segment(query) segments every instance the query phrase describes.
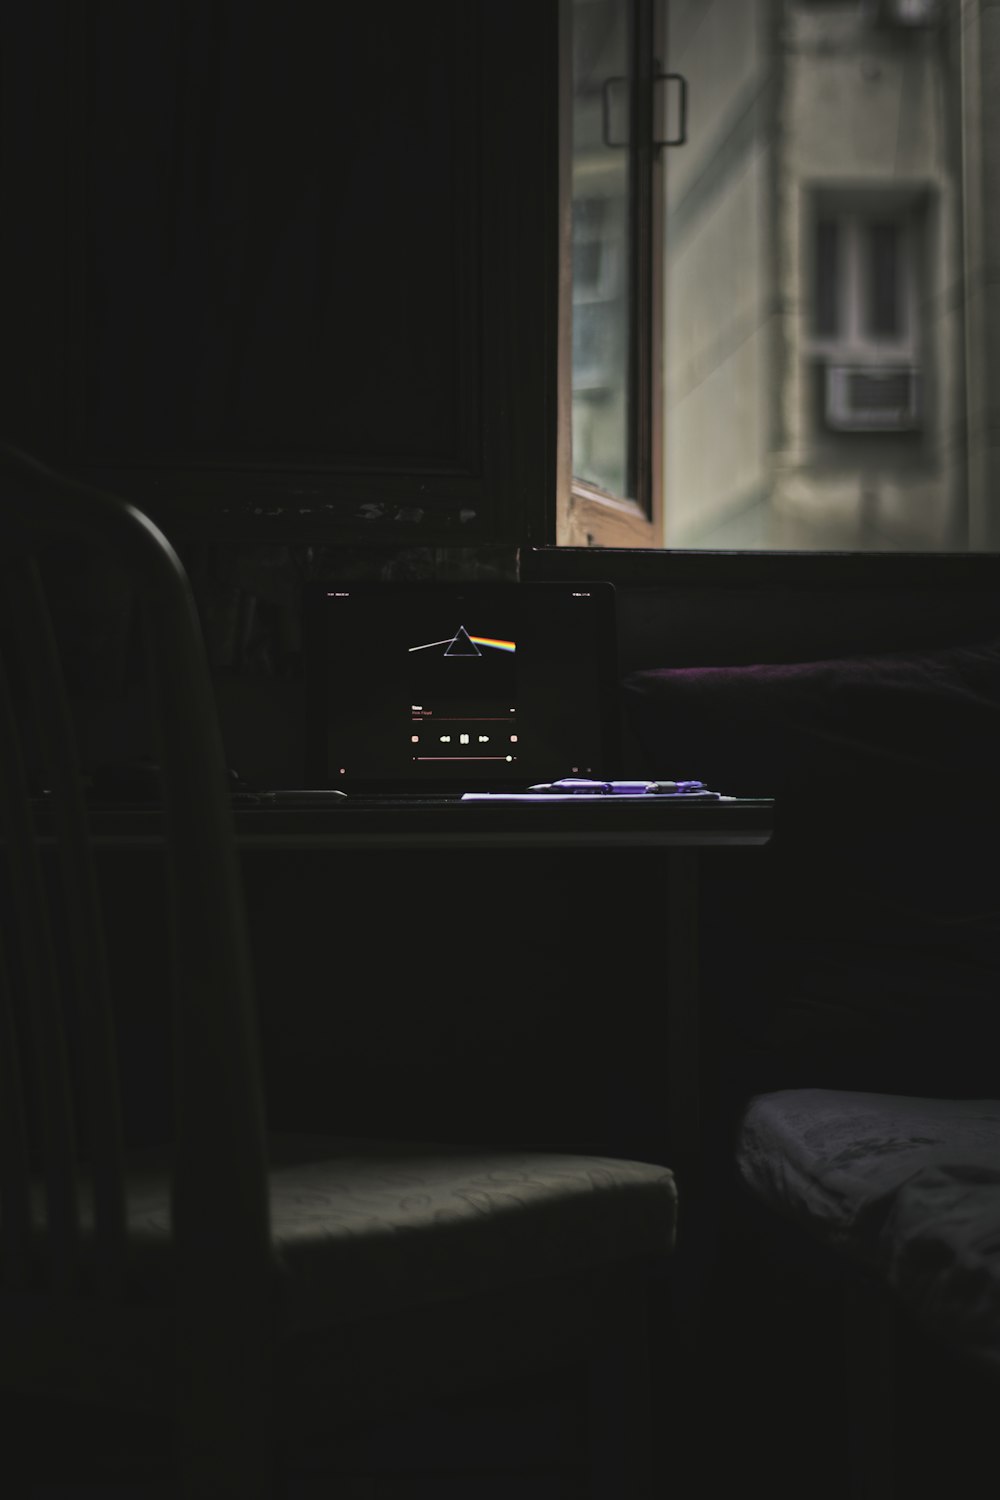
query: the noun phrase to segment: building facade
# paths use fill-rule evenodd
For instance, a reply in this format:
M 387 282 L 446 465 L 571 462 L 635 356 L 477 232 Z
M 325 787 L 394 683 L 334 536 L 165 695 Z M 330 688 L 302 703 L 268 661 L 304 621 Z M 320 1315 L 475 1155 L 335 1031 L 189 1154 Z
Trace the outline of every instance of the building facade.
M 1000 325 L 989 318 L 996 213 L 988 190 L 995 149 L 989 131 L 1000 7 L 956 0 L 671 0 L 667 13 L 669 66 L 687 78 L 690 100 L 688 140 L 667 162 L 664 226 L 664 543 L 673 547 L 948 551 L 997 547 L 1000 530 L 989 499 L 996 441 L 986 394 Z

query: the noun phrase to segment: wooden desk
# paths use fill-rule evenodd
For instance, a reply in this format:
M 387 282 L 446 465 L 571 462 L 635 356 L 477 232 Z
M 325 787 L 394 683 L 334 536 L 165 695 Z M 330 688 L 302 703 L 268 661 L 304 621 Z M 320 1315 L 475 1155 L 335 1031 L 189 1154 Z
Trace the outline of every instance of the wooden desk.
M 765 845 L 772 832 L 773 803 L 763 799 L 685 805 L 663 799 L 602 798 L 552 803 L 470 803 L 375 806 L 345 801 L 330 808 L 239 808 L 234 814 L 238 848 L 255 862 L 269 851 L 436 851 L 653 849 L 665 855 L 663 925 L 656 935 L 656 973 L 666 970 L 666 1012 L 660 1037 L 665 1045 L 664 1089 L 667 1136 L 663 1153 L 689 1196 L 697 1187 L 701 1134 L 698 959 L 698 880 L 700 852 L 722 847 Z M 161 842 L 158 813 L 147 808 L 96 809 L 91 820 L 95 843 L 109 852 L 156 848 Z M 583 931 L 588 940 L 614 940 L 595 919 Z M 649 971 L 639 958 L 644 983 Z

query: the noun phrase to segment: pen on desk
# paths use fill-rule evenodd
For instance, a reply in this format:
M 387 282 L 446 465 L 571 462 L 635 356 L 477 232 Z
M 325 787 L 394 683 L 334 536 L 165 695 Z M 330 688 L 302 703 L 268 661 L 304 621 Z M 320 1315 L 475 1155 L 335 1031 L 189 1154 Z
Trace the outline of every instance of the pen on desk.
M 653 793 L 673 794 L 705 790 L 705 784 L 701 781 L 679 781 L 660 780 L 647 783 L 647 791 Z
M 545 794 L 592 797 L 597 796 L 620 796 L 641 797 L 649 794 L 679 796 L 700 794 L 710 796 L 704 782 L 693 780 L 623 780 L 601 781 L 580 777 L 567 777 L 551 783 L 539 783 L 527 787 L 528 794 Z

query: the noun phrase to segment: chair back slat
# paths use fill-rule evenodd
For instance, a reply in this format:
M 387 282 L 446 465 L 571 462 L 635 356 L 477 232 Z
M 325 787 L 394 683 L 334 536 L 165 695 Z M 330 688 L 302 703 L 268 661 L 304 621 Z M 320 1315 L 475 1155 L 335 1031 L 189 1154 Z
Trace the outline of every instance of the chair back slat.
M 29 1286 L 32 1243 L 29 1149 L 24 1113 L 19 1044 L 13 1015 L 13 996 L 2 935 L 0 931 L 0 1257 L 0 1285 L 11 1291 L 22 1290 Z
M 46 1206 L 46 1266 L 52 1289 L 66 1293 L 76 1287 L 79 1262 L 78 1192 L 73 1108 L 64 1027 L 60 1012 L 54 944 L 45 883 L 35 836 L 17 717 L 7 669 L 0 657 L 0 834 L 6 847 L 9 896 L 5 947 L 12 976 L 16 973 L 19 993 L 13 1022 L 22 1027 L 30 1057 L 34 1117 L 28 1119 L 38 1132 Z
M 144 596 L 144 624 L 150 652 L 151 686 L 166 819 L 173 952 L 176 966 L 175 1026 L 176 1152 L 174 1219 L 179 1261 L 221 1266 L 241 1262 L 252 1278 L 273 1262 L 266 1185 L 264 1111 L 249 942 L 235 842 L 224 752 L 209 671 L 193 597 L 185 577 L 183 590 L 170 589 L 169 600 Z M 211 1140 L 214 1159 L 229 1164 L 225 1172 L 206 1173 L 205 1140 Z
M 10 570 L 11 626 L 24 672 L 49 793 L 66 936 L 66 960 L 62 976 L 68 991 L 64 1000 L 77 1016 L 80 1047 L 79 1075 L 88 1181 L 93 1195 L 94 1233 L 91 1275 L 97 1288 L 111 1294 L 119 1287 L 125 1268 L 125 1200 L 120 1090 L 103 921 L 73 720 L 51 618 L 37 566 L 26 558 Z
M 193 1368 L 209 1351 L 201 1346 L 245 1328 L 249 1309 L 261 1309 L 274 1294 L 276 1266 L 270 1228 L 263 1096 L 251 962 L 223 744 L 211 675 L 190 583 L 170 542 L 146 515 L 114 496 L 53 473 L 28 456 L 0 442 L 0 556 L 21 556 L 40 538 L 61 544 L 72 539 L 104 553 L 124 570 L 139 602 L 151 676 L 153 725 L 161 770 L 170 918 L 168 950 L 160 956 L 171 977 L 174 1036 L 174 1125 L 172 1191 L 172 1264 L 178 1319 Z M 12 811 L 0 804 L 14 888 L 21 889 L 15 927 L 36 932 L 33 989 L 43 995 L 37 1006 L 20 972 L 11 974 L 18 1010 L 39 1011 L 45 1043 L 58 1036 L 57 1015 L 40 957 L 45 948 L 43 894 L 22 769 Z M 101 1035 L 107 1011 L 101 954 L 85 945 L 92 894 L 88 875 L 69 944 L 70 973 L 95 983 L 84 998 L 87 1026 L 98 1015 L 98 1035 L 85 1076 L 114 1083 L 113 1055 Z M 51 799 L 55 836 L 69 835 L 71 853 L 63 874 L 75 875 L 82 860 L 81 813 L 72 787 L 76 769 L 56 764 L 69 710 L 66 703 L 39 713 L 38 740 L 55 752 L 48 776 L 64 775 L 70 795 Z M 54 669 L 34 625 L 21 633 L 39 682 L 49 680 Z M 68 1099 L 57 1137 L 66 1166 L 73 1153 Z M 110 1223 L 117 1223 L 115 1170 L 105 1179 Z M 34 597 L 37 585 L 19 564 L 14 588 Z M 113 1142 L 116 1127 L 113 1114 L 98 1120 L 97 1135 Z M 47 1103 L 64 1095 L 51 1086 Z

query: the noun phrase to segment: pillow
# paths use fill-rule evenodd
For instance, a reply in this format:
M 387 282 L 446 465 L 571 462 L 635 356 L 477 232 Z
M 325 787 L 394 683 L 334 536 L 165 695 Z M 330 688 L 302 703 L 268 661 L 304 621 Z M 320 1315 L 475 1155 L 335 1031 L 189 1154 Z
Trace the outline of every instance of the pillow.
M 999 1087 L 1000 991 L 1000 640 L 944 648 L 788 664 L 636 671 L 623 681 L 625 712 L 651 778 L 700 778 L 726 794 L 775 796 L 775 833 L 763 868 L 744 868 L 729 891 L 745 903 L 740 955 L 705 954 L 724 1019 L 728 1003 L 733 1036 L 751 977 L 765 990 L 762 1029 L 752 1041 L 763 1047 L 767 1086 L 890 1087 Z M 726 914 L 719 913 L 708 936 L 725 945 Z

